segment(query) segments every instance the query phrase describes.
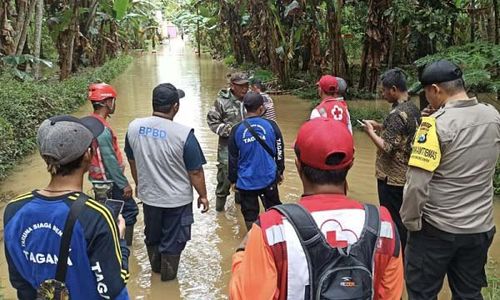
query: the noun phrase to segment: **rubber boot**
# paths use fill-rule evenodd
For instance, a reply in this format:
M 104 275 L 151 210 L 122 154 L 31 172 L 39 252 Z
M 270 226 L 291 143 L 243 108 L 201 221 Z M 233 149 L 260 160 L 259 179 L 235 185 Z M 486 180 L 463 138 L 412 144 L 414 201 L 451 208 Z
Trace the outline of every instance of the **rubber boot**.
M 254 223 L 255 222 L 249 221 L 251 222 L 245 221 L 245 226 L 246 224 L 247 232 L 248 230 L 249 232 L 252 227 Z
M 218 197 L 216 199 L 216 210 L 217 212 L 221 212 L 224 211 L 225 208 L 226 198 Z
M 131 246 L 133 241 L 133 235 L 134 225 L 129 225 L 131 226 L 126 226 L 125 234 L 125 238 L 127 246 Z
M 177 273 L 180 259 L 180 255 L 171 255 L 161 254 L 161 281 L 166 281 L 173 280 L 177 277 Z
M 152 271 L 155 273 L 160 273 L 161 271 L 161 267 L 160 254 L 157 246 L 147 246 L 147 250 L 150 263 Z

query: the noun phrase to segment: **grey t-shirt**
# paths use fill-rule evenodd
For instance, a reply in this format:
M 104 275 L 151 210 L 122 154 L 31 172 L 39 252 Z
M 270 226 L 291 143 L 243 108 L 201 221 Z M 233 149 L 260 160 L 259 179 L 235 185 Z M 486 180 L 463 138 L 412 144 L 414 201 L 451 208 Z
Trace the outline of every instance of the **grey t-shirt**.
M 125 152 L 128 158 L 134 160 L 136 164 L 138 179 L 138 196 L 145 203 L 152 206 L 169 208 L 183 206 L 193 201 L 193 192 L 188 171 L 199 169 L 206 163 L 203 153 L 193 133 L 193 129 L 164 118 L 153 116 L 134 120 L 130 123 L 127 134 Z

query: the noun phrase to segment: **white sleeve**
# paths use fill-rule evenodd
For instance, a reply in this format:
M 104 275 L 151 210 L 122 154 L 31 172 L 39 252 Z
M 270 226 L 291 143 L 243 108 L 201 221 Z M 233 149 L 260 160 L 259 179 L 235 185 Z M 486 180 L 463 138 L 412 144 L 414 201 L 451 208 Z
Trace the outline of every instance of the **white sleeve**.
M 317 109 L 313 109 L 312 113 L 311 111 L 310 119 L 312 119 L 316 118 L 321 117 L 321 116 L 318 110 Z

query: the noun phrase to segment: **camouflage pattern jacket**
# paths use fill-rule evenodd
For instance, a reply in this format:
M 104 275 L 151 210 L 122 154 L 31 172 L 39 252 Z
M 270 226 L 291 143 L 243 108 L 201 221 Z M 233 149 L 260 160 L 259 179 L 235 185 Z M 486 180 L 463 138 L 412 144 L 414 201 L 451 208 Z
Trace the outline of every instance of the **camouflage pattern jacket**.
M 229 88 L 228 89 L 224 89 L 219 92 L 217 98 L 207 116 L 207 123 L 211 130 L 219 136 L 218 155 L 218 161 L 227 164 L 228 160 L 227 148 L 229 135 L 233 126 L 242 121 L 243 109 L 242 101 L 241 101 L 234 96 Z

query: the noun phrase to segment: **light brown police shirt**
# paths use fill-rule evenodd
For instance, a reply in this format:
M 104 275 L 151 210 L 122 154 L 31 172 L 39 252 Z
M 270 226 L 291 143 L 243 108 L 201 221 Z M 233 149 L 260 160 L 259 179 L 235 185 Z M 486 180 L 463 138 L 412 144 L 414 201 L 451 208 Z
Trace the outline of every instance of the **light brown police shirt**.
M 479 233 L 489 231 L 494 227 L 493 212 L 493 178 L 496 164 L 500 151 L 500 116 L 497 110 L 491 105 L 479 103 L 475 97 L 468 100 L 451 101 L 431 116 L 436 118 L 436 128 L 440 146 L 441 158 L 439 165 L 433 172 L 410 166 L 407 172 L 407 180 L 404 190 L 403 203 L 400 212 L 404 225 L 411 231 L 421 230 L 422 218 L 431 225 L 445 232 L 460 234 Z

